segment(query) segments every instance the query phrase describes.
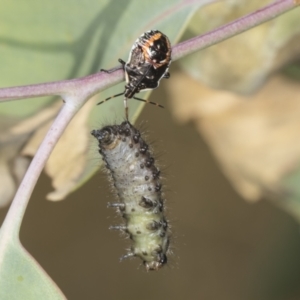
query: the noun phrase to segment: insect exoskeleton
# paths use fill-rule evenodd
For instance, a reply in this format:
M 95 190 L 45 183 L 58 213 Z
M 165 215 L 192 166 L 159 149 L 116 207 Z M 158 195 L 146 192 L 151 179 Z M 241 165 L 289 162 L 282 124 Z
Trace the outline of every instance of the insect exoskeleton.
M 171 47 L 170 42 L 167 36 L 157 30 L 151 30 L 144 33 L 136 42 L 134 46 L 142 47 L 142 51 L 146 61 L 151 64 L 156 68 L 163 67 L 166 69 L 170 65 L 171 61 Z M 132 51 L 135 48 L 133 47 Z
M 171 77 L 168 71 L 172 60 L 171 59 L 172 48 L 168 37 L 158 30 L 151 30 L 144 33 L 136 40 L 131 49 L 127 63 L 121 59 L 118 60 L 121 63 L 125 73 L 126 84 L 124 92 L 112 96 L 98 103 L 99 104 L 118 96 L 124 95 L 125 99 L 124 98 L 125 114 L 127 121 L 128 119 L 128 107 L 127 100 L 132 98 L 141 101 L 163 107 L 155 102 L 151 102 L 134 96 L 141 91 L 154 89 L 158 87 L 161 79 Z

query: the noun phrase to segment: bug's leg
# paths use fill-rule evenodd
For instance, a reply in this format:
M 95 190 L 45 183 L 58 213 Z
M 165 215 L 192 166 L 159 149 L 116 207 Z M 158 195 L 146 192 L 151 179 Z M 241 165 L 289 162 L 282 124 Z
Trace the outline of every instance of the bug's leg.
M 128 121 L 128 107 L 127 98 L 124 98 L 125 113 L 126 120 Z
M 156 105 L 157 106 L 161 108 L 163 108 L 165 107 L 155 102 L 150 101 L 143 99 L 135 97 L 133 97 L 133 99 L 144 102 L 148 104 Z
M 100 71 L 107 73 L 112 73 L 120 68 L 113 68 L 115 69 L 108 70 L 104 69 L 100 69 Z M 121 59 L 118 59 L 118 60 L 121 64 L 122 65 L 121 67 L 124 71 L 125 65 L 126 63 Z
M 124 94 L 124 92 L 122 92 L 122 93 L 114 95 L 110 97 L 109 97 L 102 101 L 96 104 L 99 105 L 113 98 L 120 96 Z
M 126 62 L 121 59 L 118 59 L 118 60 L 121 64 L 124 70 Z
M 164 74 L 163 77 L 163 78 L 167 79 L 170 78 L 170 73 L 168 72 Z

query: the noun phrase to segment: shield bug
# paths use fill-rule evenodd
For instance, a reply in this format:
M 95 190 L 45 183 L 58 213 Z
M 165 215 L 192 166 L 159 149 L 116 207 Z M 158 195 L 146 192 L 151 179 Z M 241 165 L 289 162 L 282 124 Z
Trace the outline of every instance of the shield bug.
M 135 94 L 143 91 L 157 88 L 161 79 L 171 77 L 168 71 L 171 61 L 171 45 L 168 37 L 158 30 L 150 30 L 141 35 L 132 46 L 127 63 L 121 59 L 119 60 L 125 73 L 126 84 L 124 92 L 112 96 L 98 103 L 98 105 L 115 97 L 124 95 L 124 102 L 126 119 L 128 120 L 128 107 L 127 100 L 132 98 L 141 101 L 163 107 L 162 105 L 139 98 L 135 97 Z M 105 70 L 101 71 L 110 72 Z

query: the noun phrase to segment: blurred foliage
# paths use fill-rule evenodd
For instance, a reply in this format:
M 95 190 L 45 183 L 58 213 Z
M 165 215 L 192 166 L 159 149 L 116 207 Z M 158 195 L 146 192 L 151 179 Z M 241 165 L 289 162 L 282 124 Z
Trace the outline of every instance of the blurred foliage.
M 262 86 L 270 75 L 284 67 L 299 58 L 300 48 L 299 37 L 300 39 L 300 28 L 299 23 L 300 13 L 300 9 L 295 9 L 281 16 L 236 36 L 223 42 L 208 48 L 180 60 L 180 64 L 183 69 L 194 78 L 214 88 L 229 90 L 233 92 L 244 94 L 254 93 Z M 186 39 L 213 29 L 229 22 L 233 21 L 240 16 L 250 13 L 268 4 L 273 1 L 267 0 L 255 0 L 250 2 L 245 0 L 237 1 L 221 1 L 204 8 L 194 15 L 183 38 Z
M 300 107 L 299 103 L 300 85 L 296 78 L 299 74 L 299 66 L 297 62 L 300 57 L 299 30 L 300 10 L 296 9 L 237 36 L 181 60 L 178 64 L 190 75 L 186 76 L 173 73 L 172 83 L 166 82 L 171 97 L 174 113 L 180 122 L 194 122 L 198 130 L 205 138 L 220 163 L 222 169 L 238 192 L 248 201 L 257 201 L 265 196 L 295 217 L 300 220 L 299 166 L 300 158 L 299 128 L 300 124 Z M 260 7 L 270 1 L 252 1 L 250 6 L 246 1 L 224 1 L 206 7 L 193 17 L 185 37 L 198 34 L 201 27 L 206 31 Z M 199 26 L 199 17 L 205 26 Z

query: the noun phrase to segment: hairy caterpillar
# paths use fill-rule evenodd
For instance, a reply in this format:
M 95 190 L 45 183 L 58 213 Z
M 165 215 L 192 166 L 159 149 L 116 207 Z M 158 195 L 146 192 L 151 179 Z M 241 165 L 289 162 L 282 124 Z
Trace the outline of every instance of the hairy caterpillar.
M 90 132 L 99 141 L 99 152 L 109 171 L 113 180 L 113 184 L 117 192 L 120 202 L 110 204 L 111 207 L 117 207 L 125 221 L 124 225 L 115 226 L 112 228 L 123 230 L 128 233 L 133 242 L 130 252 L 121 258 L 136 257 L 141 258 L 147 270 L 157 270 L 167 262 L 167 253 L 169 245 L 170 235 L 169 227 L 164 215 L 164 202 L 162 198 L 162 186 L 160 182 L 160 171 L 154 164 L 154 159 L 151 154 L 148 146 L 142 138 L 140 132 L 132 125 L 127 120 L 119 125 L 106 126 L 101 129 Z

